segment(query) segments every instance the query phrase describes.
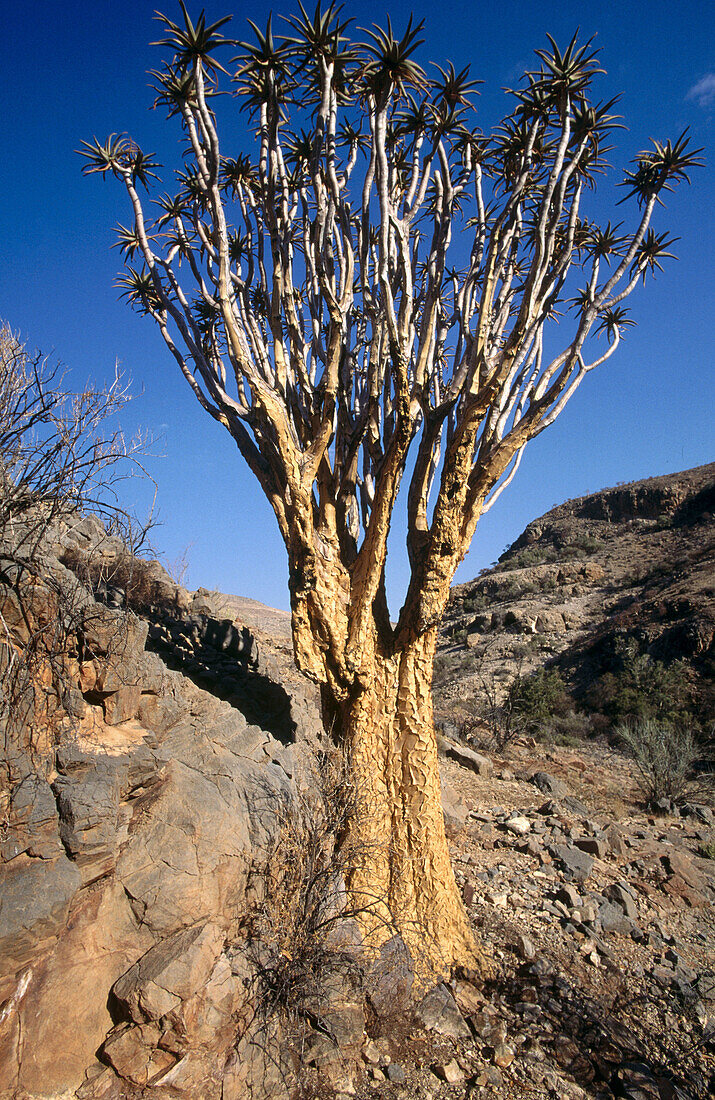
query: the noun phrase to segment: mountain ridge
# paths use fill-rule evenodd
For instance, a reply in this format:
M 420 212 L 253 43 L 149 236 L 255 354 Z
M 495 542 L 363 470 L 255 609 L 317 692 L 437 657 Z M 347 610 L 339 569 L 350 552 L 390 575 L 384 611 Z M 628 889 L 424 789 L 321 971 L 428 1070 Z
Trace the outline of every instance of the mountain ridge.
M 609 670 L 619 652 L 629 648 L 666 665 L 683 660 L 700 693 L 711 679 L 715 634 L 715 463 L 688 470 L 620 485 L 564 502 L 531 522 L 491 569 L 483 570 L 474 580 L 455 586 L 441 628 L 435 679 L 435 708 L 438 719 L 458 719 L 480 704 L 479 682 L 487 676 L 505 683 L 516 667 L 523 676 L 545 667 L 558 667 L 578 697 L 584 697 L 590 685 Z

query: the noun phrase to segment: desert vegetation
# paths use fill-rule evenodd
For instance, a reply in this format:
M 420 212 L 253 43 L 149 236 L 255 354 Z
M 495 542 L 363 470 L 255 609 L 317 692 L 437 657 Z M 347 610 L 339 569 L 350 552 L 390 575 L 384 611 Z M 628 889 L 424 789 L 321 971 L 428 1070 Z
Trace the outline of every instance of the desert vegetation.
M 449 65 L 430 78 L 418 59 L 423 25 L 410 19 L 401 37 L 390 24 L 359 35 L 339 7 L 287 15 L 284 32 L 252 26 L 253 39 L 234 45 L 234 90 L 249 119 L 250 151 L 229 156 L 221 143 L 226 19 L 162 18 L 164 59 L 153 75 L 157 107 L 180 121 L 187 159 L 178 174 L 179 192 L 161 198 L 153 221 L 140 194 L 158 179 L 158 166 L 132 138 L 117 134 L 83 143 L 86 173 L 113 177 L 126 189 L 133 221 L 118 234 L 128 264 L 120 282 L 130 303 L 153 320 L 202 408 L 229 431 L 272 505 L 288 553 L 295 657 L 300 668 L 323 687 L 326 726 L 346 747 L 365 804 L 359 818 L 378 835 L 391 834 L 391 860 L 405 864 L 399 874 L 378 857 L 347 885 L 355 900 L 395 890 L 389 905 L 412 929 L 423 927 L 419 957 L 441 973 L 465 953 L 480 957 L 450 872 L 438 795 L 437 756 L 432 727 L 431 678 L 437 631 L 454 573 L 482 515 L 514 477 L 527 442 L 552 424 L 588 373 L 613 356 L 632 321 L 623 302 L 669 256 L 669 236 L 650 225 L 659 203 L 701 160 L 686 134 L 638 153 L 622 180 L 637 209 L 632 230 L 589 221 L 585 201 L 605 163 L 608 136 L 619 124 L 610 101 L 592 98 L 601 64 L 591 42 L 544 46 L 511 97 L 512 110 L 491 136 L 481 133 L 474 120 L 475 79 Z M 407 498 L 407 544 L 412 576 L 396 626 L 391 624 L 383 586 L 387 539 L 401 477 L 415 451 Z M 560 306 L 570 315 L 559 351 L 546 354 L 544 336 Z M 457 238 L 463 246 L 455 266 L 450 258 Z
M 715 1084 L 715 977 L 710 949 L 715 896 L 712 732 L 712 471 L 695 470 L 577 498 L 534 521 L 494 567 L 450 596 L 450 586 L 478 523 L 516 476 L 526 445 L 554 422 L 588 374 L 614 356 L 634 322 L 623 303 L 670 259 L 671 239 L 655 224 L 666 197 L 702 162 L 687 133 L 638 152 L 621 181 L 633 218 L 596 225 L 589 204 L 616 128 L 615 101 L 596 98 L 602 64 L 591 40 L 547 41 L 509 96 L 510 111 L 489 135 L 474 120 L 478 80 L 449 64 L 422 68 L 423 23 L 358 29 L 336 4 L 303 7 L 238 42 L 180 1 L 177 19 L 160 14 L 162 59 L 151 75 L 158 108 L 179 126 L 183 154 L 170 192 L 159 193 L 159 165 L 124 133 L 82 143 L 86 173 L 115 178 L 129 196 L 131 224 L 118 226 L 122 297 L 155 326 L 200 407 L 230 434 L 272 506 L 289 560 L 291 649 L 277 610 L 249 626 L 220 592 L 189 592 L 150 555 L 149 522 L 137 525 L 122 504 L 123 481 L 139 469 L 146 440 L 128 442 L 117 425 L 129 393 L 119 375 L 107 388 L 72 390 L 61 368 L 0 328 L 0 1093 L 14 1100 L 204 1097 L 208 1100 L 343 1100 L 347 1097 L 548 1097 L 560 1100 L 704 1100 Z M 387 535 L 403 499 L 410 578 L 398 617 L 387 607 Z M 243 134 L 229 156 L 223 143 L 238 118 Z

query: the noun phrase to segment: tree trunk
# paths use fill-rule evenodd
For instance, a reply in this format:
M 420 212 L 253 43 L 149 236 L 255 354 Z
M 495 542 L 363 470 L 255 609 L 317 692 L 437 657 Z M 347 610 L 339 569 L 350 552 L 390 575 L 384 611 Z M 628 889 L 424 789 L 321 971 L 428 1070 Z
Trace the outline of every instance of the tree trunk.
M 458 964 L 487 975 L 489 967 L 473 934 L 454 877 L 445 834 L 432 703 L 432 669 L 437 629 L 418 637 L 396 653 L 386 652 L 375 628 L 370 651 L 361 653 L 362 690 L 338 706 L 336 715 L 348 755 L 351 778 L 355 785 L 356 815 L 349 839 L 352 869 L 348 886 L 353 905 L 359 910 L 366 935 L 377 946 L 398 931 L 411 949 L 419 985 L 433 984 Z

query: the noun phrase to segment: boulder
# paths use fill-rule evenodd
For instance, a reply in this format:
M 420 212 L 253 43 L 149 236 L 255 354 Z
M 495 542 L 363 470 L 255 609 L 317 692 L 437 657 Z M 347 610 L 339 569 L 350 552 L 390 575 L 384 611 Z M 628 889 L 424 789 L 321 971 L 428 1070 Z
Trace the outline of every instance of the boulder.
M 419 1024 L 428 1030 L 433 1031 L 440 1035 L 455 1039 L 471 1039 L 471 1032 L 460 1012 L 452 992 L 444 983 L 441 983 L 427 993 L 415 1010 L 415 1016 Z
M 446 755 L 462 766 L 474 772 L 475 774 L 487 777 L 492 774 L 492 762 L 486 757 L 465 746 L 452 742 L 447 742 Z
M 565 628 L 564 616 L 560 611 L 553 609 L 547 609 L 540 612 L 536 618 L 536 633 L 560 633 L 564 632 Z
M 52 785 L 60 817 L 60 835 L 66 850 L 80 870 L 84 886 L 107 873 L 115 866 L 118 842 L 117 830 L 120 790 L 119 772 L 111 760 L 95 757 L 90 767 L 69 775 L 59 775 Z
M 117 1002 L 131 1019 L 138 1024 L 160 1019 L 176 1008 L 206 983 L 222 950 L 226 933 L 217 925 L 206 922 L 168 936 L 145 954 L 113 986 L 112 993 Z
M 168 1052 L 156 1049 L 160 1036 L 160 1030 L 154 1023 L 139 1026 L 123 1025 L 114 1030 L 103 1044 L 101 1054 L 104 1061 L 109 1064 L 124 1081 L 139 1086 L 145 1085 L 175 1065 L 176 1059 Z
M 136 958 L 144 953 L 152 942 L 148 932 L 137 926 L 124 892 L 115 882 L 104 888 L 82 893 L 74 905 L 62 933 L 50 950 L 35 954 L 30 963 L 31 979 L 17 1010 L 23 1041 L 21 1063 L 0 1070 L 0 1095 L 5 1096 L 3 1072 L 11 1073 L 14 1086 L 34 1097 L 49 1097 L 74 1091 L 81 1084 L 86 1068 L 94 1063 L 95 1053 L 113 1024 L 107 1002 L 110 987 Z
M 449 783 L 443 778 L 441 782 L 441 803 L 445 822 L 445 826 L 450 833 L 456 833 L 464 829 L 468 821 L 469 809 L 463 799 Z
M 117 609 L 110 609 L 96 603 L 89 606 L 85 611 L 82 623 L 82 639 L 87 659 L 98 656 L 111 658 L 113 663 L 126 662 L 136 658 L 143 652 L 148 632 L 148 623 L 129 612 Z
M 568 794 L 569 789 L 567 785 L 561 780 L 544 771 L 537 771 L 531 777 L 531 782 L 543 793 L 555 799 L 559 799 Z
M 50 786 L 43 777 L 33 773 L 24 777 L 13 790 L 10 799 L 5 828 L 0 833 L 0 858 L 7 863 L 24 852 L 41 859 L 51 859 L 63 854 L 59 833 L 59 822 L 56 801 Z
M 291 1062 L 283 1043 L 283 1038 L 278 1024 L 274 1019 L 266 1021 L 257 1016 L 227 1058 L 223 1073 L 221 1100 L 286 1100 L 295 1095 L 295 1076 Z
M 226 704 L 220 705 L 215 718 L 200 734 L 188 720 L 178 724 L 167 736 L 161 751 L 167 762 L 158 781 L 132 802 L 133 815 L 129 825 L 130 842 L 117 859 L 117 873 L 139 918 L 158 936 L 165 936 L 204 920 L 216 920 L 225 928 L 243 911 L 246 881 L 251 863 L 265 853 L 280 823 L 275 807 L 291 795 L 287 773 L 271 762 L 260 764 L 240 755 L 241 736 L 246 730 L 245 720 Z

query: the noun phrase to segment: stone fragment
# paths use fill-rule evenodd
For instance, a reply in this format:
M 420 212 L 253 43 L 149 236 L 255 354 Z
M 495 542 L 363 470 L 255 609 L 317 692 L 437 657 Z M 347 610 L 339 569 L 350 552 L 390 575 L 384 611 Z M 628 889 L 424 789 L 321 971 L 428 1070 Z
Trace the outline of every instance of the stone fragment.
M 316 1021 L 316 1026 L 322 1031 L 328 1034 L 341 1050 L 349 1048 L 357 1048 L 362 1044 L 365 1024 L 364 1001 L 362 990 L 352 967 L 336 965 L 331 971 L 326 970 L 322 976 L 319 987 L 315 995 L 306 999 L 304 1007 L 308 1015 Z
M 476 1077 L 476 1084 L 481 1087 L 490 1086 L 497 1089 L 503 1085 L 503 1076 L 498 1067 L 489 1065 L 485 1067 Z
M 531 782 L 543 793 L 557 799 L 561 798 L 568 794 L 569 789 L 566 783 L 546 772 L 542 771 L 538 771 L 531 776 Z
M 553 857 L 558 860 L 567 875 L 574 881 L 583 882 L 587 880 L 593 868 L 594 859 L 589 855 L 570 845 L 560 844 L 553 844 L 549 849 Z
M 583 899 L 576 889 L 571 884 L 565 884 L 560 887 L 555 896 L 556 900 L 561 902 L 568 907 L 572 909 L 579 908 L 582 904 Z
M 481 1011 L 485 1003 L 485 996 L 476 986 L 467 981 L 461 980 L 457 980 L 454 985 L 454 996 L 458 1007 L 463 1016 L 470 1016 Z
M 531 823 L 528 818 L 521 816 L 516 816 L 507 820 L 506 825 L 506 829 L 518 836 L 525 836 L 531 831 Z
M 663 892 L 677 902 L 682 902 L 689 907 L 700 907 L 706 905 L 707 901 L 704 895 L 696 889 L 691 886 L 683 879 L 678 875 L 672 875 L 662 886 Z
M 453 1059 L 447 1063 L 438 1063 L 433 1066 L 433 1071 L 436 1076 L 448 1084 L 456 1084 L 460 1082 L 464 1079 L 464 1073 L 455 1059 Z
M 589 812 L 587 806 L 579 799 L 572 795 L 565 795 L 561 800 L 564 809 L 573 814 L 580 817 L 587 817 Z
M 611 854 L 618 857 L 624 855 L 626 850 L 622 834 L 617 825 L 611 824 L 605 831 L 606 838 L 608 843 L 608 847 Z
M 222 1049 L 234 1039 L 237 1031 L 241 1033 L 255 1008 L 250 1002 L 250 995 L 243 981 L 232 972 L 232 967 L 225 954 L 220 954 L 208 980 L 189 997 L 181 1001 L 178 1007 L 171 1010 L 164 1023 L 170 1023 L 175 1040 L 169 1041 L 167 1032 L 162 1036 L 162 1046 L 178 1054 L 183 1054 L 196 1047 L 208 1047 Z
M 495 1065 L 501 1068 L 506 1068 L 511 1065 L 514 1060 L 516 1055 L 514 1047 L 507 1043 L 500 1043 L 494 1048 L 493 1061 Z
M 447 756 L 454 760 L 462 766 L 481 776 L 487 776 L 491 775 L 493 768 L 491 760 L 479 753 L 467 747 L 450 741 L 447 748 Z
M 594 837 L 582 837 L 574 840 L 575 846 L 581 850 L 599 859 L 605 858 L 608 850 L 607 840 Z
M 362 1054 L 366 1063 L 375 1066 L 380 1064 L 381 1060 L 381 1052 L 374 1040 L 370 1039 L 363 1045 Z
M 149 1080 L 162 1070 L 166 1070 L 175 1063 L 175 1058 L 170 1054 L 156 1049 L 160 1034 L 159 1028 L 152 1023 L 139 1026 L 123 1025 L 112 1032 L 102 1045 L 101 1056 L 115 1071 L 119 1076 L 136 1085 L 146 1085 Z
M 622 907 L 609 901 L 605 901 L 599 905 L 598 916 L 601 926 L 605 932 L 616 932 L 628 934 L 634 929 L 634 923 L 625 913 Z
M 662 863 L 669 874 L 679 876 L 688 886 L 700 892 L 705 884 L 703 875 L 698 870 L 690 858 L 683 853 L 675 850 L 662 857 Z
M 366 994 L 372 1008 L 378 1017 L 389 1017 L 405 1011 L 411 1003 L 411 996 L 414 979 L 414 970 L 409 950 L 401 936 L 395 935 L 381 947 L 379 955 L 370 968 L 364 978 Z
M 82 624 L 83 642 L 88 659 L 99 656 L 109 656 L 113 662 L 130 660 L 137 657 L 143 652 L 148 632 L 148 623 L 132 614 L 120 610 L 110 609 L 95 603 L 86 609 Z
M 536 836 L 532 834 L 523 842 L 518 846 L 518 850 L 522 852 L 539 858 L 542 854 L 542 841 Z
M 338 1044 L 328 1035 L 321 1031 L 312 1031 L 305 1040 L 303 1048 L 303 1056 L 305 1064 L 322 1068 L 341 1062 L 341 1053 Z
M 404 1068 L 400 1064 L 392 1062 L 386 1066 L 384 1071 L 385 1075 L 390 1082 L 397 1084 L 404 1084 L 407 1079 Z
M 603 889 L 603 896 L 621 907 L 626 916 L 632 920 L 637 920 L 638 916 L 638 911 L 632 892 L 620 884 L 612 884 Z
M 536 949 L 532 941 L 526 935 L 519 935 L 517 947 L 521 958 L 528 961 L 533 960 L 536 956 Z
M 215 924 L 203 923 L 168 937 L 151 949 L 114 984 L 113 995 L 135 1022 L 156 1021 L 174 1009 L 207 982 L 224 944 L 225 932 Z
M 536 618 L 536 633 L 562 633 L 565 628 L 564 615 L 556 609 L 552 610 L 543 610 Z
M 181 1098 L 181 1100 L 221 1100 L 223 1087 L 220 1061 L 216 1057 L 215 1053 L 202 1050 L 188 1052 L 166 1071 L 159 1075 L 154 1075 L 149 1084 L 162 1090 L 159 1095 Z
M 140 685 L 122 685 L 118 690 L 103 698 L 102 703 L 105 721 L 109 725 L 116 725 L 133 720 L 137 717 L 142 694 Z
M 415 1010 L 415 1017 L 421 1025 L 427 1029 L 441 1035 L 457 1039 L 461 1038 L 470 1039 L 471 1033 L 457 1006 L 455 999 L 448 987 L 443 982 L 430 990 Z
M 249 858 L 259 858 L 277 828 L 276 801 L 288 788 L 288 778 L 273 764 L 258 765 L 236 756 L 221 745 L 222 722 L 216 722 L 198 739 L 194 727 L 177 726 L 165 742 L 163 750 L 173 752 L 157 783 L 132 802 L 131 842 L 118 855 L 116 873 L 143 922 L 157 935 L 166 935 L 212 916 L 227 922 L 244 910 Z M 231 729 L 234 721 L 227 705 L 224 720 Z

